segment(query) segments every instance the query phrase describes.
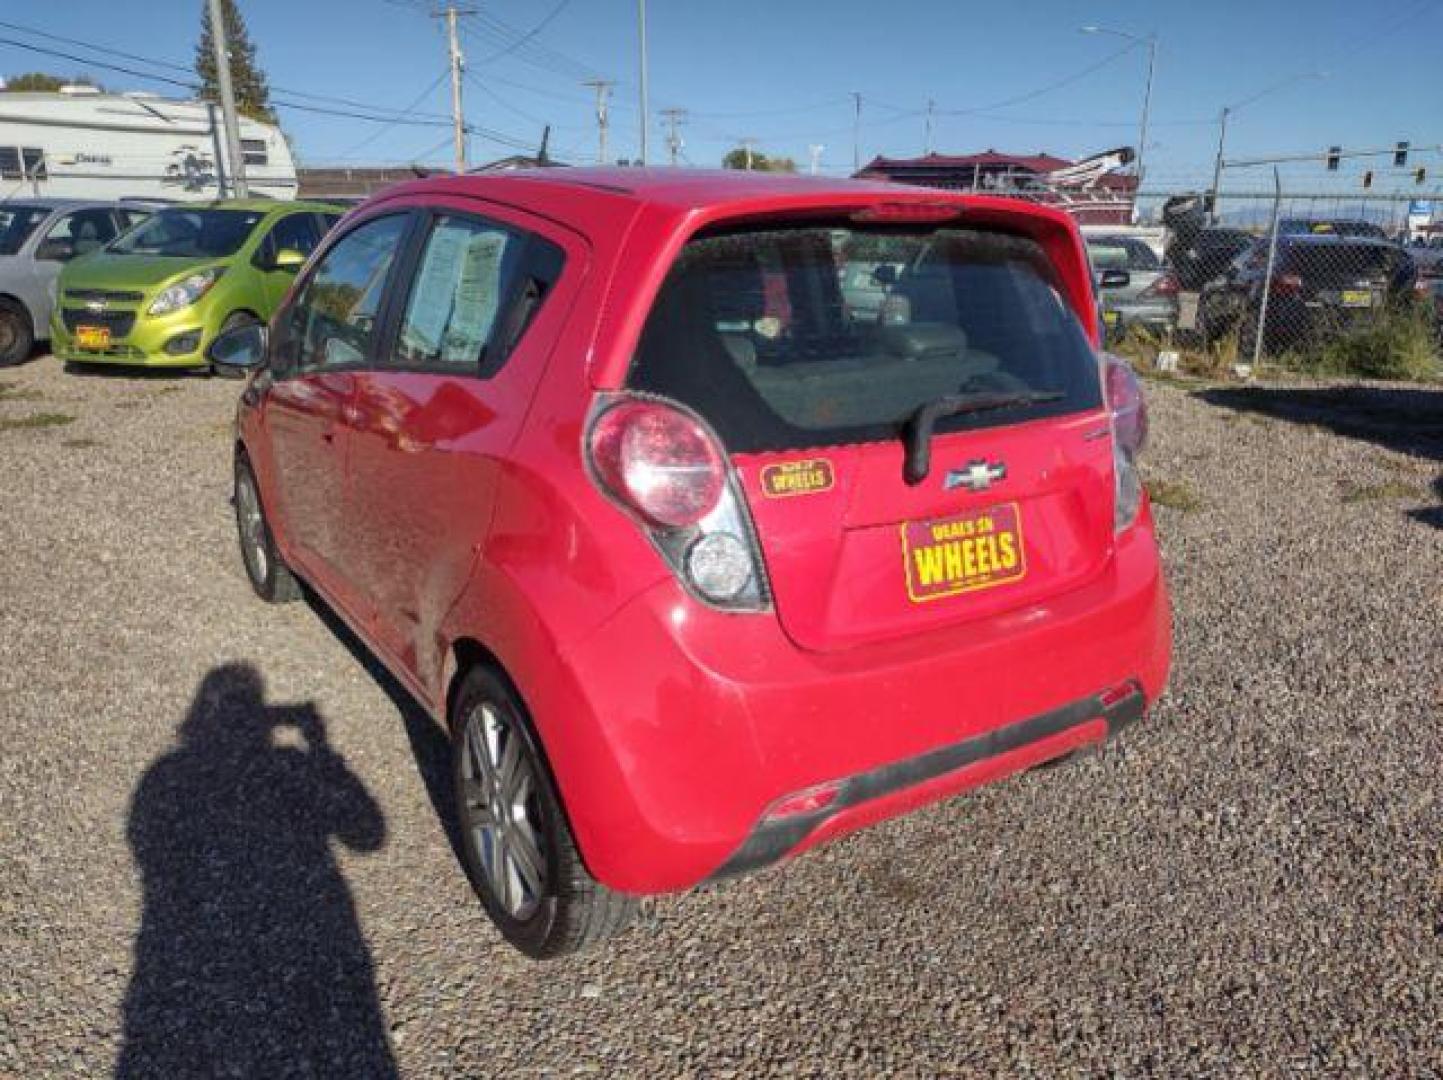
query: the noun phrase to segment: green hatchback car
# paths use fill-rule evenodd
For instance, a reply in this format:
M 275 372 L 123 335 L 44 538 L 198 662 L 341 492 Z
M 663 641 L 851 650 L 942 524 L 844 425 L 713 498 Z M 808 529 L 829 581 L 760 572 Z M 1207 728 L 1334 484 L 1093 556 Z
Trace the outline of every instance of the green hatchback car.
M 320 203 L 230 200 L 167 207 L 96 252 L 72 261 L 60 275 L 51 323 L 52 353 L 70 364 L 111 364 L 182 368 L 206 368 L 205 349 L 219 332 L 247 322 L 266 321 L 283 298 L 299 268 L 341 214 L 337 207 Z

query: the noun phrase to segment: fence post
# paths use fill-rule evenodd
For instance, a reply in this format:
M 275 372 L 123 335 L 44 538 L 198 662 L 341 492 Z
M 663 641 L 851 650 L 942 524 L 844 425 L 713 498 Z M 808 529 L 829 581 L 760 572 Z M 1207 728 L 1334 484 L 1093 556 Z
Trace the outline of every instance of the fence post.
M 1275 193 L 1270 228 L 1269 250 L 1252 359 L 1252 370 L 1256 371 L 1261 359 L 1266 332 L 1268 309 L 1275 267 L 1282 196 L 1279 170 L 1275 165 L 1274 170 Z

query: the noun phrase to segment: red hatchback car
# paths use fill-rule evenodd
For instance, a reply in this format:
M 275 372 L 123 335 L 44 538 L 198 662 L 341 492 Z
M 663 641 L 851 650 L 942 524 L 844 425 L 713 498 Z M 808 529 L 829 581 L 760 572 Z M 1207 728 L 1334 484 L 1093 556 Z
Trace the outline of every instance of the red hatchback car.
M 1163 689 L 1170 660 L 1170 613 L 1147 499 L 1134 469 L 1147 418 L 1131 371 L 1099 355 L 1095 298 L 1083 243 L 1070 218 L 1040 205 L 879 184 L 694 171 L 556 169 L 405 183 L 356 208 L 323 242 L 268 327 L 241 327 L 214 343 L 213 362 L 255 370 L 241 398 L 235 449 L 235 504 L 245 566 L 257 593 L 269 602 L 297 597 L 301 579 L 334 608 L 453 736 L 455 796 L 467 872 L 486 909 L 508 940 L 535 957 L 575 950 L 623 926 L 637 898 L 753 870 L 853 830 L 1099 742 L 1139 716 Z M 871 263 L 882 302 L 854 311 L 841 284 Z

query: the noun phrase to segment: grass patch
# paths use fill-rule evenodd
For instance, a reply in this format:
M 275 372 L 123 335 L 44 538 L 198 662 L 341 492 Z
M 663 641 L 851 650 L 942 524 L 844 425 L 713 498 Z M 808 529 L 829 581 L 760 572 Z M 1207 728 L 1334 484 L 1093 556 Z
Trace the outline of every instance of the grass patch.
M 1437 331 L 1430 310 L 1423 304 L 1406 302 L 1391 305 L 1366 324 L 1349 332 L 1329 336 L 1318 344 L 1300 347 L 1279 358 L 1280 366 L 1314 376 L 1344 376 L 1384 380 L 1435 381 L 1440 375 Z
M 37 391 L 22 387 L 17 384 L 0 382 L 0 402 L 12 402 L 40 400 L 43 396 Z
M 1140 375 L 1157 381 L 1183 383 L 1199 379 L 1214 381 L 1230 380 L 1233 376 L 1233 367 L 1239 360 L 1238 335 L 1234 333 L 1207 344 L 1191 344 L 1139 327 L 1130 327 L 1122 338 L 1108 344 L 1109 351 L 1128 359 Z M 1177 374 L 1161 371 L 1156 367 L 1158 353 L 1170 349 L 1178 354 Z
M 73 449 L 86 449 L 104 445 L 97 440 L 89 438 L 75 438 L 62 441 L 61 445 L 66 448 Z
M 1344 485 L 1341 501 L 1345 504 L 1354 504 L 1366 502 L 1397 499 L 1404 500 L 1423 500 L 1426 494 L 1418 487 L 1398 481 L 1389 480 L 1376 485 L 1360 485 L 1350 484 Z
M 73 422 L 78 418 L 70 414 L 43 412 L 13 419 L 5 418 L 0 420 L 0 431 L 36 429 L 63 426 Z
M 1196 511 L 1203 507 L 1203 500 L 1185 483 L 1150 478 L 1146 480 L 1144 485 L 1152 502 L 1156 505 L 1167 507 L 1185 513 Z

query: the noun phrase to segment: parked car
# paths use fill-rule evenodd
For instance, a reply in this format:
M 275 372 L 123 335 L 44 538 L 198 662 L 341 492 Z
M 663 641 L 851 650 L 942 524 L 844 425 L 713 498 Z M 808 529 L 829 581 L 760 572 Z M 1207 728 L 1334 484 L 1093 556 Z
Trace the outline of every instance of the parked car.
M 1123 273 L 1099 281 L 1099 292 L 1105 324 L 1109 333 L 1124 335 L 1133 327 L 1161 334 L 1170 333 L 1177 326 L 1179 285 L 1176 273 L 1166 268 L 1150 245 L 1139 239 L 1124 236 L 1094 235 L 1087 238 L 1087 247 L 1094 271 L 1119 271 Z
M 310 252 L 341 215 L 335 207 L 319 203 L 232 200 L 167 207 L 100 251 L 68 267 L 60 279 L 58 300 L 51 319 L 52 351 L 70 364 L 117 364 L 193 368 L 206 366 L 204 348 L 223 328 L 269 319 Z
M 1376 223 L 1363 220 L 1345 219 L 1329 219 L 1290 218 L 1279 221 L 1279 236 L 1335 236 L 1384 240 L 1390 239 L 1384 229 Z
M 1100 359 L 1088 263 L 1074 222 L 1059 210 L 1019 202 L 853 182 L 736 173 L 576 169 L 433 178 L 392 187 L 356 210 L 323 244 L 273 320 L 223 333 L 209 350 L 213 362 L 254 371 L 238 406 L 234 466 L 237 521 L 246 573 L 262 600 L 289 600 L 308 582 L 451 734 L 461 854 L 476 893 L 506 938 L 534 957 L 572 951 L 622 926 L 638 897 L 748 872 L 879 820 L 1096 743 L 1138 717 L 1163 689 L 1171 654 L 1169 610 L 1147 498 L 1135 470 L 1147 419 L 1137 381 L 1122 362 Z M 900 274 L 888 320 L 861 319 L 841 300 L 840 253 L 863 235 Z
M 1251 234 L 1241 229 L 1208 227 L 1202 229 L 1183 243 L 1174 243 L 1169 249 L 1167 262 L 1175 272 L 1181 290 L 1196 292 L 1225 273 L 1238 257 L 1252 249 L 1258 240 Z
M 48 340 L 56 277 L 68 261 L 96 250 L 151 212 L 136 205 L 43 198 L 0 202 L 0 367 L 22 363 L 30 356 L 36 342 Z
M 1390 242 L 1338 235 L 1307 235 L 1279 236 L 1269 297 L 1264 348 L 1273 352 L 1342 333 L 1370 319 L 1389 304 L 1406 297 L 1415 284 L 1416 268 L 1404 248 Z M 1234 329 L 1240 330 L 1245 352 L 1256 338 L 1270 247 L 1261 243 L 1245 257 L 1238 259 L 1224 276 L 1205 289 L 1200 300 L 1199 324 L 1205 339 L 1213 339 Z

